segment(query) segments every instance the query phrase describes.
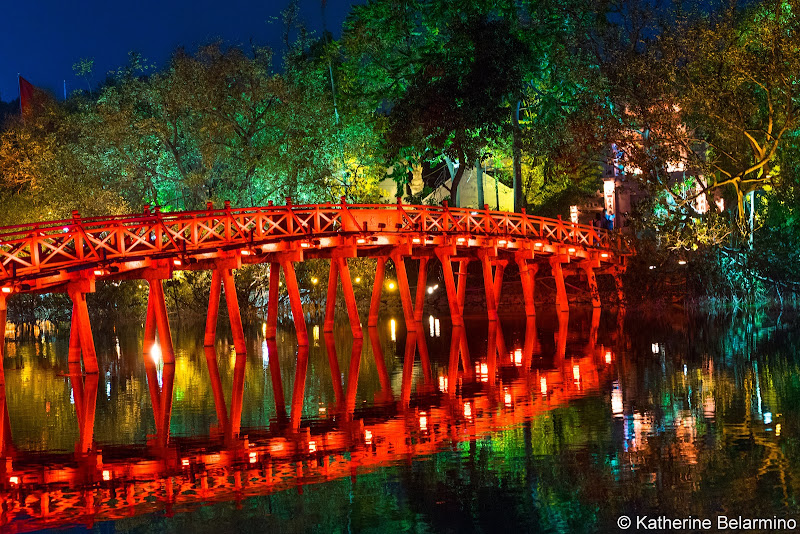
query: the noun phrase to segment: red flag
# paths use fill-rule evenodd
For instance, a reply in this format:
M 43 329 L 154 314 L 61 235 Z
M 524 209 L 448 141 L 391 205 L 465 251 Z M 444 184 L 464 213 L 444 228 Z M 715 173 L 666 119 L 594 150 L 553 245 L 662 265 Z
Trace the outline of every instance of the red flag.
M 33 109 L 34 95 L 35 87 L 21 76 L 19 76 L 20 105 L 20 109 L 23 117 L 29 115 Z

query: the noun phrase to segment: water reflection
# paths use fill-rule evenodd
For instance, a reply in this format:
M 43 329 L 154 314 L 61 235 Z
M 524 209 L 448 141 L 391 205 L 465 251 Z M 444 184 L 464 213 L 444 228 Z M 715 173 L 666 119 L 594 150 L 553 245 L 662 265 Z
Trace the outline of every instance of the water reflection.
M 393 516 L 354 507 L 352 486 L 344 499 L 340 484 L 371 486 L 370 500 L 414 517 L 430 529 L 483 529 L 512 521 L 521 530 L 562 531 L 605 531 L 618 514 L 645 511 L 701 516 L 739 508 L 783 516 L 795 513 L 795 480 L 800 480 L 794 447 L 800 421 L 796 409 L 800 395 L 790 327 L 775 328 L 759 335 L 735 322 L 721 325 L 665 324 L 580 310 L 571 313 L 527 318 L 525 322 L 486 322 L 407 333 L 389 321 L 367 329 L 368 342 L 352 338 L 348 326 L 324 333 L 317 347 L 298 347 L 280 330 L 275 341 L 253 332 L 245 354 L 224 341 L 204 349 L 193 331 L 175 332 L 175 364 L 153 358 L 152 333 L 116 332 L 110 341 L 101 375 L 81 376 L 77 367 L 60 376 L 58 364 L 69 346 L 12 345 L 0 399 L 4 423 L 0 428 L 0 497 L 7 505 L 0 521 L 17 530 L 117 520 L 133 515 L 183 512 L 197 505 L 240 506 L 248 499 L 315 503 L 337 518 L 341 508 L 387 529 Z M 481 512 L 464 508 L 480 494 Z M 283 529 L 307 531 L 308 524 Z M 491 516 L 502 508 L 507 519 Z M 244 508 L 240 520 L 253 519 Z

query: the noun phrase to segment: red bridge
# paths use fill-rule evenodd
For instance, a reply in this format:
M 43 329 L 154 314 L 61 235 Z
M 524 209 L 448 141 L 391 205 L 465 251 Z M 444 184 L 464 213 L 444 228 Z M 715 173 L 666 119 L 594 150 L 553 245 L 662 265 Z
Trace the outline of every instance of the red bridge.
M 632 250 L 620 236 L 585 225 L 515 213 L 407 205 L 367 205 L 339 204 L 293 205 L 288 198 L 285 206 L 231 209 L 227 202 L 223 209 L 166 213 L 146 208 L 142 214 L 83 219 L 75 212 L 72 219 L 0 228 L 0 322 L 5 325 L 6 299 L 10 294 L 32 292 L 68 292 L 73 302 L 69 360 L 72 365 L 83 360 L 85 373 L 97 373 L 98 367 L 85 295 L 94 291 L 96 281 L 147 280 L 150 289 L 145 330 L 145 353 L 152 347 L 157 330 L 165 364 L 175 362 L 162 283 L 177 270 L 213 270 L 205 340 L 207 346 L 213 345 L 222 284 L 225 294 L 237 352 L 245 353 L 244 337 L 232 271 L 247 263 L 270 263 L 267 338 L 276 336 L 280 272 L 282 268 L 300 346 L 309 344 L 294 264 L 310 258 L 330 258 L 330 274 L 324 331 L 332 331 L 337 281 L 341 280 L 353 337 L 363 336 L 346 258 L 371 257 L 378 261 L 367 324 L 376 325 L 386 261 L 394 263 L 407 331 L 414 331 L 422 318 L 428 262 L 433 258 L 441 262 L 452 324 L 462 325 L 468 261 L 477 260 L 481 263 L 489 320 L 496 320 L 505 266 L 511 261 L 518 264 L 527 316 L 534 316 L 534 279 L 541 263 L 549 263 L 556 285 L 556 304 L 562 311 L 568 308 L 564 276 L 578 274 L 585 276 L 594 307 L 600 307 L 596 274 L 612 274 L 621 300 L 620 275 Z M 416 296 L 412 297 L 405 265 L 406 258 L 419 260 Z

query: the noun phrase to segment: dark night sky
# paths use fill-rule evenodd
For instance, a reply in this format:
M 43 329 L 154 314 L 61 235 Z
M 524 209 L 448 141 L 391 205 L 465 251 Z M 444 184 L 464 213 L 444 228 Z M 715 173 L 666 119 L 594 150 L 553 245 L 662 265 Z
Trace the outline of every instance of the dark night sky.
M 289 0 L 142 0 L 124 1 L 82 0 L 73 3 L 59 0 L 6 1 L 0 11 L 4 20 L 0 34 L 0 100 L 10 101 L 18 97 L 17 72 L 37 86 L 52 90 L 60 99 L 63 94 L 63 79 L 67 82 L 68 93 L 86 83 L 74 75 L 71 66 L 83 57 L 95 58 L 94 83 L 103 81 L 107 72 L 125 64 L 130 50 L 135 50 L 160 67 L 164 65 L 176 47 L 183 46 L 193 51 L 197 45 L 222 39 L 227 44 L 247 44 L 251 38 L 258 44 L 272 46 L 278 51 L 281 42 L 282 26 L 280 15 Z M 352 4 L 364 3 L 358 0 L 328 0 L 326 10 L 328 28 L 338 37 L 342 23 Z M 321 33 L 322 23 L 320 0 L 300 0 L 301 15 L 310 29 Z

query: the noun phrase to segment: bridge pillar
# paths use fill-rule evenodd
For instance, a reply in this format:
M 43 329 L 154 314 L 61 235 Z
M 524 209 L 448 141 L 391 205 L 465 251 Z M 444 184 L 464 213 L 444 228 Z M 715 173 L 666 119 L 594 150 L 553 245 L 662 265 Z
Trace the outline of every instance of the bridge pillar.
M 398 280 L 398 284 L 407 332 L 416 331 L 416 325 L 414 319 L 414 312 L 408 279 L 403 256 L 398 252 L 394 251 L 390 256 L 395 266 Z
M 295 432 L 299 431 L 303 405 L 309 356 L 308 344 L 299 346 L 298 351 L 291 403 L 290 422 L 290 429 Z
M 300 294 L 293 263 L 290 259 L 282 259 L 281 266 L 283 270 L 290 301 L 293 319 L 295 324 L 296 332 L 299 346 L 308 347 L 308 336 Z
M 601 308 L 601 303 L 594 268 L 591 264 L 585 263 L 580 266 L 585 272 L 587 279 L 587 284 L 590 295 L 593 308 Z
M 341 406 L 344 398 L 344 392 L 342 384 L 342 377 L 338 361 L 338 356 L 335 344 L 335 337 L 329 332 L 324 334 L 324 339 L 334 393 L 334 396 L 337 406 Z
M 68 292 L 73 302 L 72 323 L 71 322 L 69 359 L 71 363 L 79 362 L 81 352 L 83 359 L 84 369 L 87 374 L 99 373 L 91 326 L 86 300 L 86 293 L 95 291 L 93 280 L 82 280 L 68 285 Z
M 436 249 L 436 254 L 442 265 L 444 277 L 445 287 L 447 295 L 448 304 L 450 311 L 451 321 L 454 327 L 463 325 L 463 317 L 459 303 L 457 290 L 452 267 L 451 255 L 452 251 L 451 247 L 445 247 Z
M 495 262 L 494 285 L 494 291 L 496 307 L 499 308 L 501 298 L 503 281 L 504 273 L 505 268 L 508 262 L 507 260 L 499 260 Z
M 557 256 L 553 256 L 550 260 L 550 263 L 556 287 L 556 306 L 559 311 L 568 311 L 569 307 L 564 278 L 562 263 Z
M 380 308 L 381 297 L 381 293 L 384 281 L 385 273 L 385 267 L 386 257 L 378 257 L 377 262 L 376 271 L 371 299 L 368 320 L 368 327 L 373 327 L 377 326 L 377 321 Z
M 391 381 L 386 364 L 384 355 L 377 329 L 373 327 L 368 329 L 373 354 L 375 358 L 375 362 L 381 388 L 381 394 L 384 400 L 389 401 L 393 400 L 393 395 L 391 385 Z
M 209 347 L 214 346 L 216 334 L 221 288 L 224 284 L 225 295 L 231 329 L 235 348 L 237 353 L 246 353 L 246 346 L 239 306 L 232 270 L 218 266 L 212 272 L 212 278 L 207 319 L 204 338 L 204 346 Z
M 528 255 L 516 254 L 515 259 L 518 266 L 522 285 L 525 310 L 527 317 L 532 317 L 536 315 L 534 300 L 535 294 L 535 277 L 538 271 L 538 264 L 528 265 Z
M 269 270 L 268 308 L 267 321 L 267 325 L 265 331 L 265 337 L 268 339 L 275 339 L 276 335 L 280 282 L 280 267 L 278 263 L 271 263 Z
M 489 321 L 496 321 L 498 320 L 496 299 L 494 290 L 495 284 L 492 269 L 492 261 L 488 250 L 480 250 L 479 253 L 482 268 L 484 283 L 487 312 Z
M 153 277 L 146 280 L 149 284 L 148 313 L 145 328 L 145 344 L 149 341 L 147 334 L 155 329 L 158 333 L 163 362 L 166 364 L 174 364 L 175 360 L 170 328 L 167 313 L 163 288 L 163 279 Z M 149 353 L 153 345 L 149 347 L 144 347 L 144 353 Z
M 415 305 L 414 306 L 414 320 L 417 322 L 421 322 L 423 317 L 423 311 L 424 307 L 425 295 L 427 288 L 427 271 L 428 257 L 421 257 L 420 262 L 417 281 Z
M 335 255 L 331 260 L 328 290 L 326 302 L 326 311 L 324 323 L 324 332 L 332 332 L 334 327 L 335 304 L 336 300 L 337 284 L 337 278 L 341 279 L 343 292 L 353 337 L 357 339 L 363 339 L 362 327 L 353 288 L 346 257 Z
M 460 259 L 459 261 L 457 300 L 459 309 L 459 315 L 463 317 L 465 297 L 466 293 L 466 286 L 468 271 L 469 259 Z
M 80 363 L 70 365 L 70 380 L 72 384 L 74 402 L 79 429 L 79 438 L 76 444 L 76 452 L 81 454 L 90 451 L 92 448 L 96 409 L 96 405 L 99 376 L 96 374 L 90 374 L 86 376 L 85 381 L 81 374 Z

